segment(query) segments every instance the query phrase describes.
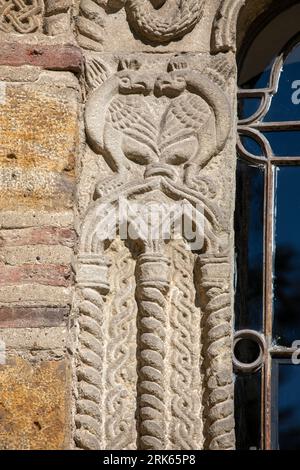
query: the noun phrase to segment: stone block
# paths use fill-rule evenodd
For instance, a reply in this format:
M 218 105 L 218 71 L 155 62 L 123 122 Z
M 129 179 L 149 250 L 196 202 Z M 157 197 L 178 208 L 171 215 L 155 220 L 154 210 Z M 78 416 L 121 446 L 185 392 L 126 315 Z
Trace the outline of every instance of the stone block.
M 7 363 L 0 366 L 0 449 L 5 450 L 60 450 L 65 448 L 67 432 L 67 406 L 66 402 L 67 386 L 67 366 L 65 360 L 32 363 L 17 356 L 7 357 Z
M 31 208 L 59 210 L 72 207 L 75 181 L 74 170 L 78 138 L 77 92 L 68 88 L 48 85 L 2 83 L 0 92 L 0 123 L 1 133 L 0 156 L 0 209 Z

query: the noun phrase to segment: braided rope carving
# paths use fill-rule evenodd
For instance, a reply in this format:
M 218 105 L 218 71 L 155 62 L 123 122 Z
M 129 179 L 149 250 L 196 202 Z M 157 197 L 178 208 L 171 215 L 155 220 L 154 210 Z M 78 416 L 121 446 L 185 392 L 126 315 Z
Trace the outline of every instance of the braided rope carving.
M 229 286 L 230 268 L 227 258 L 213 258 L 200 257 L 202 300 L 204 297 L 203 310 L 204 314 L 202 327 L 203 335 L 205 362 L 205 378 L 206 392 L 204 398 L 204 406 L 206 419 L 205 434 L 207 442 L 205 446 L 211 450 L 227 450 L 234 449 L 235 444 L 234 427 L 233 393 L 231 348 L 232 336 L 232 324 L 231 298 Z
M 171 408 L 172 414 L 170 430 L 170 439 L 173 449 L 191 450 L 202 448 L 202 431 L 200 411 L 201 401 L 201 383 L 199 361 L 200 363 L 200 310 L 195 307 L 195 291 L 193 283 L 193 275 L 194 255 L 188 250 L 182 241 L 175 244 L 172 252 L 173 264 L 173 286 L 171 298 L 171 355 L 170 359 L 172 368 L 171 375 L 171 387 L 172 393 Z
M 0 0 L 0 31 L 11 33 L 9 32 L 26 33 L 31 33 L 40 28 L 42 23 L 41 16 L 43 9 L 43 4 L 42 0 Z
M 160 254 L 140 255 L 137 266 L 137 290 L 136 295 L 139 313 L 138 329 L 139 363 L 138 391 L 139 413 L 139 448 L 144 449 L 161 450 L 166 448 L 166 407 L 165 396 L 166 392 L 165 375 L 165 349 L 167 320 L 166 315 L 167 300 L 166 296 L 169 289 L 169 261 Z
M 80 305 L 79 327 L 80 325 L 78 360 L 77 372 L 78 386 L 78 398 L 76 404 L 76 411 L 75 422 L 76 426 L 75 441 L 78 447 L 84 449 L 98 450 L 104 448 L 103 417 L 103 397 L 104 393 L 103 380 L 104 344 L 103 321 L 104 323 L 104 303 L 102 295 L 94 289 L 88 288 L 83 288 L 82 293 L 83 299 Z
M 165 43 L 182 37 L 193 29 L 201 17 L 203 12 L 203 0 L 179 0 L 175 1 L 171 0 L 160 2 L 162 5 L 160 9 L 155 9 L 151 0 L 127 0 L 125 7 L 127 15 L 130 25 L 146 39 L 152 41 L 159 43 Z
M 105 422 L 106 440 L 106 448 L 113 450 L 134 450 L 136 446 L 136 422 L 135 418 L 136 404 L 136 322 L 137 308 L 134 296 L 135 290 L 135 281 L 134 274 L 135 264 L 128 249 L 120 243 L 114 243 L 115 274 L 112 280 L 112 289 L 115 293 L 113 301 L 110 307 L 110 319 L 108 329 L 108 340 L 106 360 L 108 365 L 106 383 L 106 418 Z

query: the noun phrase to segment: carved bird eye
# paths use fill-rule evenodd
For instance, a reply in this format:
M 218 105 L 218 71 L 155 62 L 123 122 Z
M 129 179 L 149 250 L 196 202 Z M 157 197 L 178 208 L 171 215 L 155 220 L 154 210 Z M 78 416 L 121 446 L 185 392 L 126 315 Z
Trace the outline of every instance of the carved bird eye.
M 129 86 L 131 82 L 130 83 L 130 78 L 128 77 L 123 77 L 121 80 L 121 85 L 124 86 Z
M 186 84 L 185 78 L 183 77 L 177 77 L 176 79 L 177 83 L 183 86 L 187 85 Z

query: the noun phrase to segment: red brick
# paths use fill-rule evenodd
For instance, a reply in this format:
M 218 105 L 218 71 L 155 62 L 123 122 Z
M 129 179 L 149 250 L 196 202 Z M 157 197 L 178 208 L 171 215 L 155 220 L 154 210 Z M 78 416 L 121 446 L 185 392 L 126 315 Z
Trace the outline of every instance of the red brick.
M 24 264 L 19 266 L 10 266 L 4 265 L 0 266 L 0 286 L 8 285 L 27 284 L 39 284 L 43 285 L 67 287 L 71 285 L 72 281 L 72 274 L 71 267 L 63 265 Z
M 61 245 L 69 247 L 73 247 L 75 243 L 76 237 L 75 231 L 69 228 L 54 227 L 49 226 L 45 227 L 35 227 L 22 229 L 0 230 L 0 247 L 31 245 Z
M 70 71 L 79 73 L 82 69 L 83 59 L 81 51 L 79 48 L 73 45 L 35 45 L 16 43 L 2 42 L 0 46 L 0 65 L 15 66 L 27 65 L 38 66 L 42 68 L 51 70 Z
M 0 328 L 27 328 L 50 327 L 64 326 L 70 311 L 70 307 L 0 307 Z

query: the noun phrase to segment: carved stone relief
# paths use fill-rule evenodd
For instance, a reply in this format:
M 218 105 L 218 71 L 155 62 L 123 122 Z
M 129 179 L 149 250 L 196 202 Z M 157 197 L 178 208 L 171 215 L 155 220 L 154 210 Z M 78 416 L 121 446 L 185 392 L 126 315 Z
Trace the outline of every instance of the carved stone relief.
M 52 45 L 78 42 L 85 55 L 85 70 L 79 81 L 84 101 L 82 121 L 82 157 L 77 166 L 79 180 L 76 197 L 76 229 L 80 239 L 75 258 L 76 290 L 72 312 L 74 394 L 72 446 L 81 449 L 234 449 L 233 386 L 231 353 L 232 333 L 232 204 L 235 147 L 232 137 L 234 130 L 234 101 L 228 98 L 235 95 L 235 24 L 244 0 L 60 0 L 0 0 L 0 33 L 8 34 L 23 42 L 23 34 L 35 33 L 28 38 L 35 46 L 36 38 Z M 121 199 L 147 209 L 153 204 L 166 205 L 179 203 L 188 207 L 192 228 L 204 241 L 197 249 L 182 229 L 176 239 L 152 237 L 153 220 L 147 221 L 145 234 L 132 217 L 126 239 L 121 236 L 121 223 L 112 219 L 111 232 L 104 232 L 113 210 L 118 212 Z
M 27 1 L 21 0 L 0 0 L 0 31 L 8 33 L 12 32 L 21 33 L 31 33 L 41 29 L 42 27 L 43 0 L 31 0 Z
M 83 48 L 94 51 L 111 50 L 122 50 L 124 46 L 124 40 L 129 41 L 127 50 L 135 50 L 139 47 L 141 48 L 165 46 L 172 47 L 176 50 L 176 41 L 182 40 L 185 36 L 189 36 L 201 21 L 212 21 L 218 0 L 214 0 L 208 4 L 203 0 L 81 0 L 79 17 L 77 19 L 78 42 Z M 198 50 L 202 47 L 199 34 L 194 34 L 193 50 Z M 109 34 L 115 29 L 117 24 L 118 35 Z M 109 43 L 107 39 L 108 33 L 111 37 Z M 140 47 L 137 40 L 141 42 Z
M 96 158 L 103 157 L 107 166 L 106 175 L 96 177 L 83 220 L 77 267 L 78 301 L 78 324 L 76 370 L 77 384 L 75 444 L 83 449 L 120 448 L 157 449 L 230 448 L 234 447 L 230 345 L 231 337 L 230 281 L 228 224 L 219 208 L 216 186 L 206 170 L 221 155 L 229 136 L 231 108 L 223 88 L 233 66 L 222 57 L 197 69 L 198 56 L 172 56 L 167 60 L 161 57 L 157 59 L 156 67 L 149 66 L 149 58 L 131 56 L 121 59 L 116 71 L 100 56 L 87 56 L 86 65 L 87 101 L 85 113 L 87 141 Z M 204 209 L 204 227 L 195 227 L 205 238 L 203 249 L 193 253 L 187 241 L 176 242 L 148 237 L 137 229 L 123 241 L 113 236 L 103 236 L 103 225 L 109 214 L 103 204 L 118 208 L 121 196 L 128 201 L 138 202 L 144 207 L 154 202 L 165 203 L 183 201 L 196 211 L 199 203 Z M 200 367 L 205 380 L 201 384 Z
M 0 32 L 5 33 L 15 33 L 22 34 L 39 33 L 52 36 L 59 35 L 67 35 L 70 31 L 72 20 L 71 11 L 74 4 L 74 0 L 0 0 Z

